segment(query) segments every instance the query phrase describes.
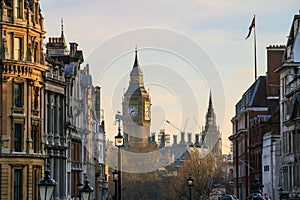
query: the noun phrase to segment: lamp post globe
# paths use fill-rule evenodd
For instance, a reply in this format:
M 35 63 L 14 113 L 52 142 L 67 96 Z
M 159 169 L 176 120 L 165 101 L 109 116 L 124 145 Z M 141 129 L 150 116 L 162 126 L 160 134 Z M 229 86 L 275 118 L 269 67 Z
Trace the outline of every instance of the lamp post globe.
M 191 173 L 187 179 L 187 186 L 191 187 L 194 186 L 194 181 L 191 175 Z
M 113 182 L 118 182 L 119 176 L 119 172 L 115 170 L 115 171 L 112 172 L 113 176 Z
M 121 195 L 122 197 L 121 190 L 121 180 L 122 182 L 121 177 L 121 153 L 120 148 L 124 146 L 124 139 L 121 133 L 120 122 L 119 120 L 118 134 L 115 137 L 115 146 L 118 147 L 118 166 L 117 170 L 118 172 L 117 176 L 118 176 L 116 183 L 117 183 L 117 200 L 121 200 Z M 115 177 L 115 174 L 114 175 Z
M 187 179 L 187 185 L 189 188 L 189 199 L 191 200 L 192 199 L 191 190 L 191 189 L 194 185 L 194 179 L 193 179 L 191 174 L 189 174 L 189 177 Z
M 124 145 L 124 139 L 122 135 L 121 134 L 120 130 L 119 128 L 118 135 L 115 136 L 115 146 L 118 147 L 123 147 Z
M 89 184 L 89 182 L 87 178 L 86 179 L 84 182 L 84 185 L 82 189 L 81 190 L 81 199 L 84 200 L 91 200 L 92 196 L 93 189 Z
M 55 188 L 57 184 L 54 179 L 50 178 L 50 172 L 49 170 L 45 170 L 45 177 L 39 180 L 39 182 L 37 184 L 39 187 L 40 196 L 41 200 L 50 200 L 53 194 Z

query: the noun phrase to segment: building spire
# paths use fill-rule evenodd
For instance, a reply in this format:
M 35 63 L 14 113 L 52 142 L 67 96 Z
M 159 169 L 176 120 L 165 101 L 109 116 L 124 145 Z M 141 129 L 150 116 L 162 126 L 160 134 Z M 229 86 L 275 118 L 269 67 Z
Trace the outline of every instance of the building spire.
M 63 18 L 61 18 L 61 38 L 64 39 L 64 35 L 63 26 Z
M 133 68 L 139 66 L 139 64 L 137 55 L 138 53 L 137 46 L 136 44 L 135 51 L 135 59 L 134 63 Z
M 206 124 L 210 124 L 211 121 L 215 126 L 215 116 L 216 118 L 212 102 L 212 96 L 211 91 L 210 89 L 209 99 L 209 103 L 207 112 L 206 117 Z
M 212 110 L 213 109 L 212 100 L 211 91 L 210 89 L 209 102 L 209 108 L 207 109 Z
M 65 38 L 64 33 L 64 32 L 63 17 L 62 19 L 61 17 L 61 37 L 62 41 L 64 44 L 65 52 L 68 53 L 69 52 Z

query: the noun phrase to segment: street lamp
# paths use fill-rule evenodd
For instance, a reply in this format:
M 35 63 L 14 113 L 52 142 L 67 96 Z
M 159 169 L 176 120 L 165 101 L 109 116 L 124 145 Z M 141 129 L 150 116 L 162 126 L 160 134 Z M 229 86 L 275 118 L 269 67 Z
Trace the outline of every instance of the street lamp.
M 117 192 L 118 190 L 117 195 L 118 193 L 117 197 L 117 200 L 121 200 L 121 168 L 120 170 L 121 166 L 121 155 L 120 148 L 124 146 L 124 139 L 122 135 L 121 136 L 120 120 L 119 121 L 118 134 L 119 135 L 115 136 L 115 146 L 118 147 L 118 170 L 117 168 L 118 172 L 118 185 Z
M 104 180 L 100 180 L 100 184 L 101 194 L 101 198 L 99 199 L 103 200 L 101 199 L 108 199 L 106 198 L 108 189 L 108 183 Z
M 50 200 L 53 194 L 55 188 L 57 184 L 54 179 L 50 178 L 50 170 L 45 170 L 45 177 L 39 180 L 40 181 L 36 184 L 39 186 L 40 198 L 43 200 Z
M 194 185 L 194 181 L 192 177 L 191 172 L 189 176 L 187 179 L 187 185 L 189 188 L 189 199 L 191 200 L 192 198 L 191 189 Z
M 282 200 L 283 192 L 284 190 L 281 186 L 279 190 L 278 189 L 279 192 L 280 200 Z
M 119 126 L 118 130 L 118 134 L 119 135 L 115 136 L 115 146 L 118 147 L 123 147 L 124 145 L 124 139 L 122 135 L 121 134 L 121 130 Z
M 89 184 L 89 183 L 87 176 L 85 182 L 84 180 L 84 185 L 82 189 L 81 190 L 81 196 L 82 200 L 91 200 L 92 196 L 93 189 Z
M 119 176 L 119 172 L 116 170 L 112 172 L 113 176 L 113 182 L 115 182 L 115 194 L 113 199 L 116 200 L 117 200 L 118 196 L 119 196 L 118 193 L 118 186 Z

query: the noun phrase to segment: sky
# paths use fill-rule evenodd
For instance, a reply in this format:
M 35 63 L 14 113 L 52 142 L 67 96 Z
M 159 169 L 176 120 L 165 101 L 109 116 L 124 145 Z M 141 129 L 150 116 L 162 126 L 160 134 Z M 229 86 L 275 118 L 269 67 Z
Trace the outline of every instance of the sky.
M 207 1 L 201 0 L 154 0 L 150 1 L 126 0 L 91 0 L 87 1 L 75 0 L 42 0 L 41 5 L 42 13 L 45 19 L 46 41 L 50 36 L 60 36 L 61 28 L 61 17 L 64 22 L 64 33 L 68 42 L 75 41 L 79 44 L 78 48 L 84 51 L 85 61 L 82 67 L 89 63 L 94 85 L 102 86 L 102 100 L 101 104 L 104 111 L 106 130 L 107 135 L 111 139 L 117 134 L 117 128 L 115 121 L 115 114 L 121 110 L 122 95 L 128 86 L 129 76 L 134 60 L 134 51 L 137 46 L 139 61 L 143 72 L 145 85 L 150 92 L 152 105 L 152 120 L 151 131 L 156 132 L 163 128 L 170 134 L 176 134 L 180 129 L 189 132 L 198 132 L 205 123 L 205 116 L 208 105 L 209 92 L 211 91 L 213 104 L 223 140 L 223 152 L 229 152 L 228 137 L 232 134 L 231 120 L 235 113 L 235 105 L 254 81 L 253 32 L 250 38 L 245 41 L 252 18 L 256 15 L 257 69 L 258 75 L 265 75 L 266 69 L 266 47 L 270 45 L 285 44 L 290 29 L 293 16 L 299 13 L 300 5 L 298 0 L 281 1 L 277 0 L 258 0 L 248 1 L 226 0 Z M 169 120 L 173 125 L 168 124 L 165 120 Z

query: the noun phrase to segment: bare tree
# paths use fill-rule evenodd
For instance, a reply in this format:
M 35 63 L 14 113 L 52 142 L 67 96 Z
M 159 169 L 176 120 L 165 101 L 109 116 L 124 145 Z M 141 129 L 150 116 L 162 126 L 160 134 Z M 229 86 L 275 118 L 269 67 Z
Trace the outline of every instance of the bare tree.
M 189 189 L 187 185 L 187 177 L 191 174 L 194 181 L 194 185 L 192 188 L 192 199 L 201 199 L 199 198 L 207 199 L 214 194 L 217 190 L 217 188 L 221 187 L 223 184 L 224 171 L 225 163 L 221 158 L 216 158 L 213 153 L 208 153 L 205 157 L 201 158 L 197 149 L 189 149 L 189 153 L 185 158 L 185 160 L 181 161 L 179 170 L 177 176 L 172 179 L 170 186 L 170 199 L 177 200 L 184 199 L 188 199 Z

